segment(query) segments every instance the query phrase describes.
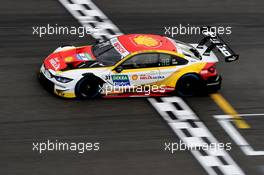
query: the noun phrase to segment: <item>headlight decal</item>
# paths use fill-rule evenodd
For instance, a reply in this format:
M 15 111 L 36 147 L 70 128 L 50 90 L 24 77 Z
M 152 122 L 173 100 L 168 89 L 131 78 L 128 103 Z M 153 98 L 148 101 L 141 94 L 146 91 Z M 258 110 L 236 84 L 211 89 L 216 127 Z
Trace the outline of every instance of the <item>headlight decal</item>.
M 63 83 L 67 83 L 73 80 L 73 79 L 68 78 L 59 76 L 54 76 L 55 79 L 59 82 Z

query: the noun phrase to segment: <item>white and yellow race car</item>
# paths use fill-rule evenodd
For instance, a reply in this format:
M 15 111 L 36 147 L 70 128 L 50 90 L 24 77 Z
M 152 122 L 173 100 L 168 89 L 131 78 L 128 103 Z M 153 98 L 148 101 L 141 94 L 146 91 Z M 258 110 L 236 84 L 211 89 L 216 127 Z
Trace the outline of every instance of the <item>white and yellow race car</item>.
M 215 64 L 219 61 L 212 50 L 217 48 L 227 61 L 234 61 L 239 58 L 219 37 L 211 33 L 205 33 L 205 37 L 199 44 L 187 44 L 164 36 L 147 34 L 133 34 L 123 35 L 98 43 L 93 46 L 86 46 L 80 47 L 68 46 L 60 47 L 47 57 L 41 67 L 39 77 L 42 84 L 48 89 L 59 96 L 67 98 L 74 98 L 89 99 L 99 97 L 124 97 L 147 96 L 161 96 L 175 94 L 182 96 L 191 96 L 205 92 L 214 92 L 220 89 L 221 85 L 221 78 L 216 71 Z

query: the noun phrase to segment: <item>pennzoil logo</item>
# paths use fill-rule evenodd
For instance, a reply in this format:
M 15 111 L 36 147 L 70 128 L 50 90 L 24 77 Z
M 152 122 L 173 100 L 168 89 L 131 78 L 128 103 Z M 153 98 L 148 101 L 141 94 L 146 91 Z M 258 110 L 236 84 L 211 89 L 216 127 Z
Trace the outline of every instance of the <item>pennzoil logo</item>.
M 145 36 L 139 35 L 141 36 L 138 36 L 133 39 L 135 43 L 139 45 L 143 45 L 149 47 L 155 47 L 159 45 L 159 41 L 158 41 L 155 39 L 149 36 Z

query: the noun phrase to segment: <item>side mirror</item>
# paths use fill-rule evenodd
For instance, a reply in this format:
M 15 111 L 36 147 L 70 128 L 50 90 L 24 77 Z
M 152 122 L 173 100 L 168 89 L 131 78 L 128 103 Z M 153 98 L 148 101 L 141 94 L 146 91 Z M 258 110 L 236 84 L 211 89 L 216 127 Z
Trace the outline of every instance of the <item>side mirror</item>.
M 117 73 L 121 73 L 123 71 L 123 67 L 120 65 L 116 67 L 115 70 Z
M 95 44 L 99 44 L 104 42 L 104 40 L 102 39 L 98 40 L 97 41 L 96 39 Z

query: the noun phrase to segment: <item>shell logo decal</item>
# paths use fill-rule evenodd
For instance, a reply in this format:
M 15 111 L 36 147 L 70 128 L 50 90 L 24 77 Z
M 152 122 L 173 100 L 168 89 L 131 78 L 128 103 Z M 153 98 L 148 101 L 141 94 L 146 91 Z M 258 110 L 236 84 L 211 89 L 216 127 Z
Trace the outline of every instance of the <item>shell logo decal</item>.
M 142 36 L 138 36 L 134 38 L 133 37 L 134 42 L 139 45 L 143 45 L 149 47 L 155 47 L 159 45 L 159 41 L 158 41 L 155 39 L 151 37 L 148 36 L 144 36 L 140 35 Z
M 138 79 L 138 75 L 134 74 L 133 76 L 132 74 L 132 80 L 137 80 Z

